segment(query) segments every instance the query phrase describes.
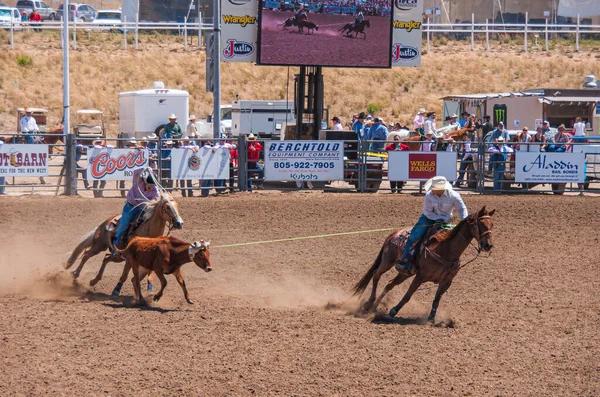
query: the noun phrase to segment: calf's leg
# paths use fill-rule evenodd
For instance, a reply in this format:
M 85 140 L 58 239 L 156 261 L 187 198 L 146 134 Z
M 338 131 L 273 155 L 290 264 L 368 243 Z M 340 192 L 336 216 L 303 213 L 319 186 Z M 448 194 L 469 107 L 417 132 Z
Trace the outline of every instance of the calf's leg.
M 185 282 L 181 269 L 178 269 L 173 273 L 176 278 L 177 281 L 181 287 L 183 291 L 185 300 L 189 304 L 193 304 L 194 302 L 191 298 L 187 290 Z
M 159 292 L 154 297 L 154 301 L 156 301 L 156 302 L 160 300 L 167 285 L 167 281 L 162 271 L 156 271 L 155 273 L 159 279 L 161 283 L 161 288 Z

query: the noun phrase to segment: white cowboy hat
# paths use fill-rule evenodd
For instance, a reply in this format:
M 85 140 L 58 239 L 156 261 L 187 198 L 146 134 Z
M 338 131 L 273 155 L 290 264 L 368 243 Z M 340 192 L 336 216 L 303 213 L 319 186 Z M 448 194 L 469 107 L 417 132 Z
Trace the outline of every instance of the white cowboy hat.
M 189 115 L 189 120 L 196 120 L 196 116 L 195 115 L 191 115 L 190 117 Z
M 452 190 L 452 184 L 443 176 L 435 176 L 426 182 L 424 187 L 426 191 L 435 190 Z
M 152 133 L 148 135 L 147 138 L 150 139 L 157 139 L 157 135 L 154 133 Z
M 452 118 L 458 118 L 458 115 L 455 113 L 454 113 L 449 117 Z
M 173 141 L 172 140 L 171 140 L 164 141 L 164 144 L 167 144 L 172 145 L 173 143 Z
M 176 121 L 177 117 L 175 114 L 171 114 L 168 118 L 169 120 L 174 119 L 175 119 Z
M 420 108 L 418 112 L 418 114 L 427 113 L 427 110 L 424 108 Z
M 137 145 L 137 141 L 135 139 L 131 139 L 133 140 L 129 140 L 127 143 L 126 141 L 126 145 Z

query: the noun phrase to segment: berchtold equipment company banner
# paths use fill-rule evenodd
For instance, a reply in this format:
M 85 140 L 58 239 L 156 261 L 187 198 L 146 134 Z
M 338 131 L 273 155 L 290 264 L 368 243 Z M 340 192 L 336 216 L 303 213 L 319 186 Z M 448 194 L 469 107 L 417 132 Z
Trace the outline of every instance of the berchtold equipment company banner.
M 344 141 L 272 141 L 265 145 L 265 180 L 270 181 L 332 181 L 343 180 L 344 172 Z
M 515 154 L 515 182 L 524 183 L 583 183 L 585 176 L 585 153 L 553 153 L 519 152 Z
M 229 179 L 230 150 L 225 148 L 209 148 L 202 147 L 196 152 L 189 148 L 183 149 L 173 149 L 171 152 L 171 179 L 176 180 L 204 180 Z
M 257 26 L 258 0 L 221 0 L 221 62 L 256 62 L 257 36 Z
M 443 176 L 450 181 L 456 180 L 457 174 L 457 156 L 456 152 L 421 152 L 399 151 L 393 151 L 388 153 L 388 179 L 391 181 L 406 181 L 411 180 L 426 181 L 435 176 Z
M 134 171 L 140 168 L 147 167 L 149 162 L 149 154 L 148 150 L 127 149 L 105 148 L 88 148 L 87 153 L 87 177 L 88 181 L 101 180 L 131 180 Z
M 392 66 L 421 66 L 422 27 L 424 0 L 393 0 L 393 26 L 392 55 Z
M 34 144 L 4 144 L 0 146 L 0 176 L 33 176 L 48 176 L 48 145 Z

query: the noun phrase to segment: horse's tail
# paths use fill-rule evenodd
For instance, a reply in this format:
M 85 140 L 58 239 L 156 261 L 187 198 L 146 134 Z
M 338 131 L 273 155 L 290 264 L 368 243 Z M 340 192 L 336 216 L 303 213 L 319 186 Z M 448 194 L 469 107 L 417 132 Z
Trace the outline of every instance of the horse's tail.
M 354 296 L 362 294 L 369 284 L 375 272 L 380 265 L 382 260 L 384 249 L 388 242 L 389 236 L 385 241 L 381 248 L 379 253 L 373 264 L 358 283 L 353 287 L 352 291 Z
M 96 229 L 94 229 L 85 235 L 84 239 L 77 246 L 70 254 L 68 261 L 64 265 L 64 269 L 69 269 L 85 249 L 91 246 L 93 241 Z

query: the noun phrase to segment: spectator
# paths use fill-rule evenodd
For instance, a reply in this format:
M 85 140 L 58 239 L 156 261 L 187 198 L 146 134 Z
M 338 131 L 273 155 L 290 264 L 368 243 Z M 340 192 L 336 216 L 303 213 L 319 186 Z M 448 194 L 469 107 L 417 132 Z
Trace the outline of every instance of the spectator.
M 504 180 L 504 173 L 506 165 L 507 154 L 513 152 L 512 148 L 505 144 L 505 140 L 503 136 L 499 136 L 494 143 L 488 150 L 488 152 L 493 154 L 490 158 L 490 163 L 492 167 L 493 171 L 493 179 L 494 177 L 493 189 L 496 191 L 502 190 L 502 180 Z
M 566 131 L 564 124 L 562 124 L 558 127 L 558 131 L 554 138 L 555 143 L 548 146 L 548 152 L 565 152 L 567 147 L 565 145 L 571 141 L 570 136 Z
M 369 135 L 369 140 L 373 141 L 371 144 L 372 151 L 376 152 L 383 151 L 387 137 L 389 132 L 387 128 L 385 127 L 383 119 L 375 116 L 374 122 L 375 121 L 374 125 L 370 128 Z
M 350 129 L 353 130 L 354 126 L 354 125 L 358 120 L 358 114 L 353 114 L 352 119 L 350 126 Z
M 529 145 L 525 145 L 521 146 L 522 143 L 528 143 L 531 141 L 532 137 L 529 135 L 527 126 L 526 128 L 525 126 L 520 133 L 515 137 L 515 142 L 517 143 L 513 145 L 514 150 L 517 151 L 521 151 L 523 148 L 523 151 L 529 151 Z
M 575 143 L 585 143 L 586 139 L 586 124 L 582 121 L 581 117 L 576 117 L 575 122 L 573 126 L 574 131 L 574 135 L 573 139 Z
M 182 136 L 182 130 L 179 124 L 176 122 L 177 118 L 175 114 L 171 114 L 168 119 L 170 121 L 164 127 L 164 132 L 162 138 L 167 140 L 178 139 Z
M 0 176 L 0 195 L 5 195 L 6 193 L 6 179 L 4 176 Z M 4 143 L 4 140 L 0 139 L 0 149 Z
M 173 186 L 173 182 L 171 179 L 171 155 L 172 149 L 174 142 L 171 140 L 163 141 L 163 146 L 161 149 L 161 182 L 166 188 L 171 189 Z
M 486 137 L 489 132 L 493 130 L 493 125 L 490 120 L 492 118 L 488 115 L 484 116 L 485 121 L 481 127 L 482 131 L 482 135 L 477 140 L 481 140 Z
M 231 150 L 236 149 L 236 145 L 228 142 L 224 139 L 220 139 L 215 146 L 216 149 L 228 150 L 231 155 Z M 226 193 L 226 184 L 224 178 L 219 180 L 215 180 L 215 187 L 218 194 L 222 194 Z M 221 168 L 225 168 L 225 162 L 227 158 L 225 155 L 219 158 L 223 163 L 220 164 Z M 233 178 L 231 166 L 229 169 L 229 175 L 230 183 Z M 230 187 L 231 189 L 231 182 Z
M 470 138 L 474 139 L 476 129 L 477 129 L 476 117 L 475 114 L 471 114 L 468 119 L 466 123 L 460 128 L 466 128 Z
M 22 11 L 21 16 L 21 22 L 26 22 L 30 19 L 29 18 L 26 11 Z
M 400 135 L 394 135 L 393 142 L 388 144 L 385 148 L 385 151 L 389 152 L 392 151 L 407 151 L 411 149 L 408 146 L 400 141 Z M 400 193 L 404 185 L 404 181 L 390 181 L 391 193 Z
M 424 136 L 425 132 L 424 130 L 425 120 L 425 116 L 427 112 L 424 108 L 420 108 L 418 114 L 414 117 L 413 121 L 414 127 L 415 132 L 419 134 L 420 136 Z
M 213 180 L 211 179 L 202 179 L 201 182 L 201 197 L 208 197 L 210 193 L 210 191 L 213 185 Z M 202 148 L 204 152 L 209 151 L 210 151 L 215 154 L 216 150 L 216 149 L 211 140 L 206 140 L 203 145 Z
M 434 133 L 431 131 L 426 131 L 425 134 L 424 140 L 421 144 L 420 149 L 420 151 L 426 151 L 424 152 L 430 151 L 434 151 L 436 146 L 435 147 L 436 142 L 435 140 Z
M 443 123 L 443 127 L 448 126 L 452 125 L 451 124 L 451 118 L 450 116 L 446 116 Z
M 427 117 L 424 122 L 424 126 L 425 136 L 429 135 L 434 136 L 436 136 L 436 125 L 435 121 L 436 117 L 436 113 L 434 112 L 427 112 Z
M 260 154 L 263 149 L 263 147 L 257 140 L 256 136 L 253 134 L 249 134 L 248 137 L 248 189 L 251 193 L 252 189 L 252 182 L 254 174 L 257 174 L 258 178 L 258 187 L 262 187 L 264 171 L 261 165 L 259 164 Z
M 363 112 L 359 113 L 357 121 L 354 124 L 352 129 L 357 135 L 356 140 L 360 140 L 364 139 L 363 132 L 364 134 L 364 122 L 365 116 Z
M 193 191 L 192 189 L 193 185 L 193 181 L 189 179 L 185 180 L 179 180 L 179 186 L 181 190 L 182 197 L 193 197 Z M 181 139 L 181 143 L 180 148 L 183 149 L 187 149 L 192 151 L 192 153 L 197 153 L 199 149 L 198 145 L 187 136 L 183 136 Z M 185 195 L 187 190 L 187 196 Z M 187 184 L 187 189 L 185 188 Z
M 32 144 L 36 143 L 36 138 L 35 140 L 34 134 L 39 134 L 40 130 L 35 119 L 32 115 L 32 111 L 29 108 L 25 107 L 25 114 L 20 120 L 20 125 L 21 133 L 25 136 L 26 144 Z
M 459 129 L 462 128 L 457 120 L 458 118 L 458 117 L 455 113 L 450 116 L 449 115 L 450 119 L 449 125 L 453 126 L 457 126 Z
M 456 188 L 460 187 L 463 182 L 464 176 L 467 170 L 471 171 L 471 175 L 467 175 L 467 181 L 473 179 L 474 175 L 472 175 L 474 167 L 474 163 L 475 159 L 474 154 L 472 150 L 471 144 L 472 144 L 471 136 L 467 136 L 467 139 L 465 140 L 461 151 L 459 171 L 458 177 L 454 185 Z
M 29 17 L 30 25 L 33 26 L 39 27 L 42 21 L 43 21 L 42 17 L 37 11 L 34 7 Z M 34 31 L 41 31 L 41 29 L 39 28 L 34 28 Z M 37 22 L 35 23 L 30 23 L 32 22 Z
M 546 137 L 543 133 L 542 128 L 542 126 L 538 126 L 536 130 L 536 133 L 531 137 L 530 141 L 533 142 L 541 143 L 542 144 L 538 146 L 540 152 L 545 152 L 547 146 L 546 141 Z
M 103 198 L 103 191 L 106 185 L 106 180 L 94 180 L 92 186 L 93 194 L 95 198 Z M 111 145 L 107 145 L 105 140 L 93 140 L 93 149 L 115 148 Z
M 502 137 L 505 142 L 509 140 L 509 136 L 508 131 L 504 129 L 504 122 L 500 121 L 497 128 L 492 132 L 491 139 L 492 142 L 497 142 L 498 138 Z
M 230 151 L 230 161 L 229 165 L 230 169 L 229 176 L 229 190 L 232 194 L 235 190 L 235 169 L 237 169 L 238 165 L 238 150 L 236 145 L 232 145 L 232 147 Z
M 192 140 L 192 141 L 198 138 L 198 132 L 196 124 L 196 116 L 192 115 L 189 118 L 189 123 L 187 124 L 186 131 L 186 136 Z
M 146 138 L 146 143 L 144 147 L 148 150 L 149 153 L 150 167 L 156 170 L 158 166 L 158 151 L 157 147 L 158 147 L 157 143 L 158 139 L 157 135 L 154 133 L 150 133 Z
M 341 123 L 339 117 L 335 116 L 332 118 L 333 124 L 334 122 L 333 130 L 338 131 L 343 131 L 343 128 Z
M 87 172 L 85 164 L 80 163 L 82 156 L 87 153 L 87 147 L 79 142 L 76 142 L 76 157 L 75 155 L 76 163 L 76 168 L 78 175 L 81 174 L 83 180 L 84 188 L 88 191 L 90 188 L 89 183 L 87 179 Z
M 467 122 L 469 118 L 469 113 L 465 111 L 464 110 L 461 114 L 461 118 L 459 122 L 460 128 L 464 128 L 464 127 Z
M 544 121 L 542 125 L 542 133 L 545 135 L 547 144 L 551 144 L 555 143 L 555 139 L 554 134 L 550 128 L 550 124 L 549 121 Z

